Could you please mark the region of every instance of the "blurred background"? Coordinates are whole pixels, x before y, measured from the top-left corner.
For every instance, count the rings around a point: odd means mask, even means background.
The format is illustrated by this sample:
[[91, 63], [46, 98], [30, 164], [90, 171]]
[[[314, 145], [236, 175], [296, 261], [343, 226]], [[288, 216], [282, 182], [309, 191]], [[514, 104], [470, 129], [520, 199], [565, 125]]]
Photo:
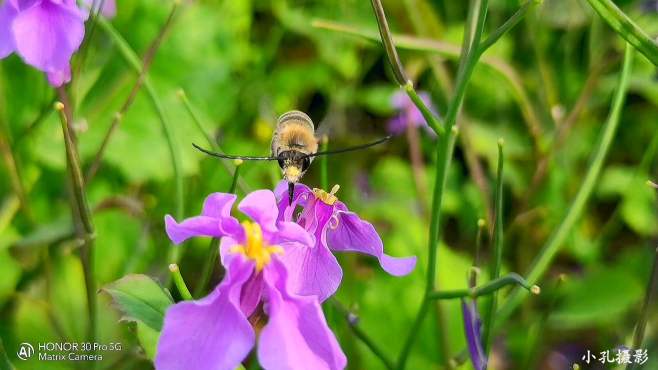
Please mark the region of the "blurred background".
[[[171, 245], [164, 232], [164, 214], [197, 215], [208, 192], [229, 191], [234, 165], [203, 156], [190, 143], [208, 144], [180, 98], [182, 88], [203, 127], [227, 154], [266, 155], [277, 116], [290, 109], [304, 110], [328, 133], [330, 149], [354, 145], [396, 133], [390, 142], [364, 151], [329, 158], [329, 184], [341, 184], [339, 198], [363, 218], [373, 223], [382, 236], [387, 253], [396, 256], [417, 255], [420, 263], [411, 275], [398, 279], [385, 274], [373, 259], [351, 254], [338, 257], [346, 273], [336, 299], [359, 316], [359, 324], [391, 357], [398, 352], [422, 298], [427, 260], [428, 211], [433, 185], [435, 137], [423, 127], [405, 119], [411, 106], [396, 99], [397, 87], [377, 36], [377, 26], [368, 0], [184, 1], [156, 53], [149, 74], [151, 89], [142, 88], [111, 137], [98, 172], [86, 186], [96, 231], [95, 272], [99, 288], [130, 273], [143, 273], [166, 282]], [[504, 210], [504, 271], [526, 272], [531, 261], [565, 215], [579, 187], [607, 115], [621, 65], [624, 43], [582, 0], [546, 0], [488, 52], [474, 71], [459, 120], [460, 134], [449, 174], [443, 212], [437, 283], [441, 289], [464, 289], [469, 268], [473, 263], [478, 218], [491, 222], [498, 138], [505, 139]], [[630, 341], [643, 299], [658, 235], [656, 191], [644, 183], [658, 177], [658, 79], [655, 67], [638, 52], [618, 130], [589, 204], [541, 282], [542, 295], [526, 299], [495, 340], [491, 369], [568, 369], [577, 361], [586, 369], [604, 369], [613, 365], [583, 364], [582, 355], [615, 349]], [[41, 74], [13, 55], [0, 63], [0, 335], [9, 358], [18, 369], [83, 369], [69, 362], [20, 362], [14, 356], [21, 342], [84, 341], [87, 318], [83, 274], [68, 201], [65, 151], [61, 127], [52, 106], [58, 95]], [[393, 33], [424, 39], [408, 40], [411, 48], [399, 45], [401, 58], [417, 89], [425, 92], [439, 115], [444, 114], [453, 86], [468, 2], [432, 0], [383, 1]], [[137, 77], [106, 27], [87, 25], [88, 48], [72, 61], [78, 70], [68, 91], [74, 105], [73, 122], [83, 168], [88, 169], [116, 113], [128, 97]], [[134, 323], [122, 322], [106, 293], [99, 293], [99, 342], [122, 342], [123, 351], [105, 354], [97, 369], [147, 369], [153, 367], [138, 340]], [[153, 0], [117, 1], [117, 16], [109, 22], [139, 56], [143, 56], [167, 19], [173, 3]], [[439, 327], [434, 312], [418, 332], [408, 369], [440, 369], [439, 334], [443, 330], [453, 356], [466, 346], [459, 300], [443, 304], [449, 327]], [[348, 358], [350, 369], [380, 369], [381, 362], [353, 335], [341, 314], [328, 304], [324, 311]], [[241, 166], [238, 197], [254, 189], [273, 188], [282, 175], [274, 163], [251, 163]], [[195, 238], [181, 246], [180, 270], [191, 289], [200, 280], [210, 241]], [[655, 1], [615, 1], [651, 36], [658, 35], [658, 9]], [[490, 0], [485, 35], [499, 26], [523, 3], [515, 0]], [[657, 309], [650, 314], [647, 337], [649, 360], [643, 369], [658, 369]], [[178, 200], [171, 149], [179, 155], [184, 192]], [[302, 182], [320, 188], [320, 165], [316, 161]], [[170, 146], [163, 131], [162, 118], [168, 121], [173, 141]], [[481, 260], [489, 261], [491, 247], [485, 236]]]

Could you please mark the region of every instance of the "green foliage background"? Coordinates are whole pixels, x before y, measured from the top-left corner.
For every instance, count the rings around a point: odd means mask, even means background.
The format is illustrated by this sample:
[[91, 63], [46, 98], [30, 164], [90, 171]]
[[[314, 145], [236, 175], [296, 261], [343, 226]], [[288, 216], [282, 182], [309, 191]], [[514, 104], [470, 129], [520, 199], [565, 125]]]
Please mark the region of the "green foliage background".
[[[176, 93], [183, 89], [208, 130], [227, 153], [265, 155], [277, 115], [297, 108], [331, 128], [330, 148], [353, 145], [385, 135], [387, 121], [395, 115], [390, 100], [396, 88], [382, 48], [377, 43], [317, 26], [318, 19], [348, 25], [368, 34], [377, 30], [369, 1], [241, 1], [185, 1], [156, 56], [149, 75], [173, 131], [174, 149], [181, 155], [184, 180], [184, 216], [196, 215], [207, 193], [228, 190], [233, 176], [222, 164], [193, 150], [191, 143], [206, 143]], [[499, 61], [499, 70], [479, 63], [471, 80], [460, 121], [460, 138], [447, 182], [437, 280], [440, 289], [463, 289], [473, 258], [478, 218], [486, 218], [495, 176], [497, 138], [505, 138], [504, 270], [523, 273], [571, 204], [608, 111], [625, 43], [594, 15], [586, 1], [546, 0], [485, 55]], [[637, 54], [619, 129], [592, 198], [541, 285], [544, 293], [528, 299], [497, 338], [493, 369], [564, 369], [589, 350], [596, 353], [629, 343], [644, 294], [658, 233], [655, 190], [643, 184], [656, 176], [658, 85], [655, 66]], [[71, 362], [21, 362], [14, 356], [20, 342], [84, 341], [87, 317], [82, 269], [78, 257], [79, 243], [74, 237], [67, 191], [66, 160], [61, 127], [51, 107], [56, 95], [42, 75], [14, 56], [0, 62], [0, 133], [5, 141], [0, 177], [0, 334], [9, 358], [18, 369], [70, 369]], [[406, 278], [391, 278], [371, 259], [355, 255], [340, 256], [345, 275], [337, 299], [358, 314], [360, 326], [392, 356], [398, 352], [422, 298], [427, 257], [427, 196], [421, 189], [431, 189], [435, 139], [419, 129], [419, 146], [424, 163], [416, 173], [422, 184], [416, 183], [410, 162], [408, 137], [403, 134], [382, 147], [329, 159], [329, 183], [341, 184], [340, 198], [363, 217], [376, 225], [391, 256], [418, 255], [418, 268]], [[164, 232], [163, 217], [176, 212], [174, 176], [167, 142], [148, 96], [143, 88], [110, 140], [100, 171], [86, 187], [96, 229], [95, 268], [100, 287], [131, 273], [143, 273], [165, 283], [171, 246]], [[127, 97], [137, 77], [103, 28], [87, 26], [92, 38], [85, 58], [77, 57], [72, 64], [82, 70], [69, 87], [80, 154], [85, 168], [90, 164], [114, 116]], [[393, 32], [442, 41], [458, 49], [468, 2], [406, 0], [384, 2]], [[99, 293], [99, 343], [121, 342], [124, 350], [106, 354], [98, 369], [149, 369], [155, 339], [149, 328], [122, 321], [108, 294]], [[153, 0], [118, 1], [118, 16], [110, 21], [135, 51], [142, 56], [168, 16], [172, 3]], [[449, 326], [439, 327], [434, 313], [417, 334], [408, 369], [439, 369], [439, 332], [445, 330], [453, 356], [465, 346], [459, 301], [444, 304]], [[457, 63], [434, 53], [405, 50], [400, 55], [418, 89], [430, 92], [439, 113], [444, 112]], [[354, 337], [341, 315], [329, 304], [324, 309], [353, 369], [381, 369], [381, 363]], [[239, 198], [248, 190], [274, 187], [281, 174], [272, 163], [247, 163], [242, 166]], [[182, 246], [181, 272], [193, 289], [208, 253], [208, 240], [193, 240]], [[649, 35], [658, 35], [658, 13], [641, 12], [641, 1], [616, 1]], [[491, 0], [485, 34], [504, 22], [520, 6], [516, 0]], [[649, 317], [647, 369], [658, 368], [654, 309]], [[535, 185], [532, 180], [543, 153], [550, 153], [545, 177]], [[311, 187], [320, 187], [320, 167], [316, 162], [303, 181]], [[471, 158], [478, 162], [486, 192], [474, 180]], [[554, 133], [577, 111], [557, 146]], [[21, 201], [14, 178], [18, 178], [26, 198]], [[485, 237], [484, 256], [487, 261], [491, 251]], [[560, 286], [555, 282], [561, 273], [568, 278]], [[536, 135], [528, 128], [535, 122]]]

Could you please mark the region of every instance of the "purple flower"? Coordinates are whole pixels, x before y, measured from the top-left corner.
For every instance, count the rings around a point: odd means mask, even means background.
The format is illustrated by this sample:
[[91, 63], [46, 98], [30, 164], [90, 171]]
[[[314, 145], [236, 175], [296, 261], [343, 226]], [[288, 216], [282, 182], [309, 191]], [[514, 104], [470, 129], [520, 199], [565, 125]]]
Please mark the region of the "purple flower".
[[468, 348], [473, 366], [477, 370], [482, 370], [486, 369], [487, 361], [487, 357], [482, 346], [481, 337], [481, 327], [482, 325], [475, 301], [466, 302], [466, 300], [462, 299], [461, 303], [464, 325]]
[[[257, 354], [261, 366], [267, 370], [288, 369], [343, 369], [346, 365], [346, 359], [335, 337], [328, 327], [317, 298], [312, 296], [301, 296], [291, 292], [287, 268], [280, 259], [292, 250], [310, 248], [311, 238], [302, 227], [292, 222], [277, 221], [278, 210], [274, 194], [268, 190], [260, 190], [247, 195], [237, 208], [252, 220], [241, 223], [229, 214], [237, 197], [230, 194], [214, 193], [207, 197], [201, 214], [178, 223], [169, 215], [165, 219], [167, 233], [175, 244], [194, 236], [221, 237], [222, 262], [226, 268], [226, 276], [216, 289], [202, 300], [178, 303], [167, 310], [155, 360], [156, 370], [182, 370], [186, 369], [205, 370], [233, 370], [243, 361], [258, 340]], [[264, 315], [268, 318], [262, 326]]]
[[644, 0], [641, 4], [641, 8], [643, 12], [647, 13], [658, 12], [658, 0]]
[[[80, 46], [84, 37], [85, 30], [84, 23], [87, 17], [87, 12], [78, 8], [75, 0], [6, 0], [0, 7], [0, 60], [15, 52], [28, 64], [46, 73], [50, 84], [56, 87], [69, 82], [71, 78], [70, 59]], [[107, 0], [102, 11], [110, 15], [116, 12], [114, 0]]]
[[115, 0], [83, 0], [83, 2], [88, 9], [93, 8], [93, 13], [97, 12], [100, 7], [102, 7], [100, 13], [103, 16], [107, 18], [113, 18], [116, 14], [116, 5]]
[[[393, 135], [398, 135], [404, 133], [408, 126], [415, 127], [423, 127], [431, 136], [437, 136], [429, 126], [421, 113], [411, 100], [407, 94], [401, 91], [397, 91], [391, 98], [391, 103], [394, 109], [398, 111], [398, 115], [389, 120], [387, 127], [387, 131]], [[418, 95], [428, 108], [435, 113], [436, 111], [433, 105], [429, 94], [425, 92], [420, 92]]]
[[[279, 221], [295, 221], [311, 234], [312, 244], [291, 250], [280, 258], [291, 273], [289, 284], [296, 293], [304, 295], [317, 295], [321, 302], [336, 292], [342, 278], [342, 270], [332, 252], [359, 252], [376, 257], [384, 270], [393, 276], [402, 276], [408, 274], [415, 268], [416, 257], [397, 258], [384, 254], [383, 244], [373, 225], [359, 218], [357, 214], [349, 211], [345, 204], [339, 201], [335, 194], [338, 189], [337, 185], [328, 193], [319, 189], [311, 189], [300, 183], [296, 184], [292, 203], [288, 205], [287, 184], [284, 180], [275, 189], [278, 201]], [[293, 215], [298, 205], [304, 208], [298, 216]]]

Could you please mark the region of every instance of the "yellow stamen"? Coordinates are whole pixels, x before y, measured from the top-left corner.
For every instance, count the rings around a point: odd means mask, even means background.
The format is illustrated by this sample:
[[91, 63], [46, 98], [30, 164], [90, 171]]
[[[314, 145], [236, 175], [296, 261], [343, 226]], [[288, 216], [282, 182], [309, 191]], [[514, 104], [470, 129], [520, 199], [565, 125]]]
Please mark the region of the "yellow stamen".
[[255, 261], [256, 267], [256, 271], [259, 272], [271, 261], [271, 254], [281, 254], [284, 252], [282, 248], [278, 246], [271, 246], [266, 243], [263, 238], [262, 231], [259, 225], [245, 220], [242, 224], [245, 233], [246, 245], [236, 245], [231, 248], [231, 252], [236, 253], [241, 253], [247, 258]]
[[328, 205], [334, 205], [338, 200], [337, 196], [335, 195], [341, 187], [337, 184], [335, 185], [334, 185], [329, 193], [321, 189], [315, 188], [312, 190], [316, 198], [321, 200], [323, 202]]

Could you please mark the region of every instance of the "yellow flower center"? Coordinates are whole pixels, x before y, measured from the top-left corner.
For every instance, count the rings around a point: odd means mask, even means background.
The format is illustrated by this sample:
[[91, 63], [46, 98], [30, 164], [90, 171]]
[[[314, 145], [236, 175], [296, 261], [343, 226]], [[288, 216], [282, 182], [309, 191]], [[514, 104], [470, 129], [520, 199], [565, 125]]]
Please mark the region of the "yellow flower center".
[[271, 261], [271, 254], [281, 254], [284, 252], [282, 248], [278, 246], [270, 246], [264, 241], [261, 228], [257, 223], [253, 223], [245, 220], [242, 224], [245, 233], [246, 245], [236, 245], [231, 248], [231, 252], [236, 253], [241, 253], [247, 258], [255, 261], [256, 267], [256, 271], [259, 272]]
[[316, 198], [321, 200], [323, 202], [328, 205], [334, 205], [338, 200], [337, 196], [335, 195], [340, 188], [341, 187], [337, 184], [332, 187], [332, 188], [330, 192], [328, 193], [322, 189], [315, 188], [312, 190]]

